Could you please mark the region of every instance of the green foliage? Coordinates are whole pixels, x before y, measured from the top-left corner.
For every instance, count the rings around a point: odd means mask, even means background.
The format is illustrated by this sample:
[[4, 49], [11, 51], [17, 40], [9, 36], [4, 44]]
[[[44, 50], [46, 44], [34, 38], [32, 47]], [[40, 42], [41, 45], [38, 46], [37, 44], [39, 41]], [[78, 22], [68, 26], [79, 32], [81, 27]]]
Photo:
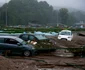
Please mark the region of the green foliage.
[[62, 8], [58, 11], [53, 9], [53, 7], [49, 5], [46, 1], [42, 1], [38, 2], [37, 0], [10, 0], [9, 3], [4, 4], [1, 8], [0, 6], [0, 24], [1, 26], [5, 26], [6, 24], [6, 15], [7, 17], [7, 25], [28, 25], [30, 23], [36, 24], [47, 25], [53, 25], [51, 26], [55, 25], [54, 26], [58, 24], [56, 23], [61, 23], [67, 25], [71, 25], [77, 22], [84, 21], [85, 23], [85, 14], [82, 14], [82, 12], [73, 12], [71, 13], [67, 10], [69, 9], [63, 8]]
[[83, 21], [84, 23], [85, 21], [85, 13], [80, 11], [78, 11], [70, 13], [75, 16], [73, 17], [75, 17], [77, 22]]
[[60, 20], [62, 24], [67, 24], [68, 22], [67, 23], [68, 17], [68, 9], [64, 8], [61, 8], [59, 11]]
[[[36, 23], [44, 25], [47, 23], [50, 23], [54, 21], [51, 19], [55, 19], [55, 17], [53, 17], [54, 12], [53, 7], [49, 5], [46, 1], [37, 2], [37, 0], [12, 0], [7, 4], [5, 4], [5, 5], [1, 7], [1, 11], [0, 14], [3, 14], [1, 15], [0, 16], [1, 16], [0, 19], [1, 21], [0, 22], [4, 24], [2, 25], [4, 25], [6, 21], [5, 22], [6, 18], [5, 20], [6, 14], [6, 10], [7, 12], [7, 18], [8, 22], [7, 20], [8, 25], [27, 25], [29, 23], [35, 23], [36, 25]], [[2, 18], [3, 16], [3, 20]]]
[[[58, 32], [62, 30], [62, 29], [57, 27], [55, 28], [8, 28], [10, 27], [6, 28], [2, 27], [4, 28], [0, 28], [0, 30], [1, 30], [4, 32], [0, 32], [1, 33], [23, 33], [24, 31], [28, 32], [32, 32], [33, 33], [35, 31], [48, 32]], [[63, 28], [66, 29], [76, 32], [79, 31], [85, 31], [85, 28], [81, 29], [82, 28], [74, 28], [76, 29], [70, 28]]]
[[75, 16], [70, 13], [69, 12], [68, 19], [67, 21], [69, 26], [75, 24], [76, 23], [76, 19]]
[[36, 31], [49, 32], [58, 32], [62, 30], [58, 28], [3, 28], [5, 27], [1, 28], [1, 30], [5, 31], [1, 33], [6, 33], [4, 32], [9, 33], [23, 33], [24, 31], [28, 32], [32, 32], [32, 34], [35, 30]]

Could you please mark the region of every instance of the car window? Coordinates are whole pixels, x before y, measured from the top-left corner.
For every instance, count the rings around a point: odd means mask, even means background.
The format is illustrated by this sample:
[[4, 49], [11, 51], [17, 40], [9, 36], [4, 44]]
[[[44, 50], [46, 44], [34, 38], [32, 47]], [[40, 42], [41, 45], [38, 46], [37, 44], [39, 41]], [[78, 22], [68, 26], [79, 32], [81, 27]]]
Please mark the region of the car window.
[[20, 38], [24, 40], [28, 40], [28, 35], [24, 35], [26, 34], [20, 36]]
[[35, 37], [31, 35], [30, 34], [28, 39], [31, 40], [35, 40]]
[[8, 39], [10, 38], [6, 39], [5, 38], [5, 43], [12, 44], [17, 44], [19, 42], [13, 39]]
[[35, 35], [39, 40], [48, 39], [45, 35], [40, 34], [36, 34], [38, 35]]
[[0, 38], [0, 43], [4, 43], [4, 38]]
[[71, 32], [60, 32], [60, 35], [71, 35]]

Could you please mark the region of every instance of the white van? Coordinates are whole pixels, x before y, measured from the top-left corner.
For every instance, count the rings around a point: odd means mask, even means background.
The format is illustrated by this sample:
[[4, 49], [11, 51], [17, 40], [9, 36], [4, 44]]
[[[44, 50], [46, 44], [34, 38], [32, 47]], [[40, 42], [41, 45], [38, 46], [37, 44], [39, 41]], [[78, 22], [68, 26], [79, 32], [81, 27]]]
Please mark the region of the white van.
[[64, 39], [68, 41], [71, 41], [73, 37], [72, 31], [68, 30], [64, 30], [60, 31], [58, 35], [58, 39]]

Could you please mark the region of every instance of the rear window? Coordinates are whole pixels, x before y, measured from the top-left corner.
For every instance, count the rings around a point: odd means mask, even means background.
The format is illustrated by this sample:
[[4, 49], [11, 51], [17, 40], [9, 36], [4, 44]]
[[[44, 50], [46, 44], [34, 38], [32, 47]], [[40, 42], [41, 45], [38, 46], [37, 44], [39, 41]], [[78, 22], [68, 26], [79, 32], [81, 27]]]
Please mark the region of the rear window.
[[20, 35], [20, 38], [27, 41], [28, 39], [28, 35], [26, 34], [22, 34], [24, 35]]
[[39, 34], [34, 35], [40, 40], [48, 39], [47, 38], [45, 35]]

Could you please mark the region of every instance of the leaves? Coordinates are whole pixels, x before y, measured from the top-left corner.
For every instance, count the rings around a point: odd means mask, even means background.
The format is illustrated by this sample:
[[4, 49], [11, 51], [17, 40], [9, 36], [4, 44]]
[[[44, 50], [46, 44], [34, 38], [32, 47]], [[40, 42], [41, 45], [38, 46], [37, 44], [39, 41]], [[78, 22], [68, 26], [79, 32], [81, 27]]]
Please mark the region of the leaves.
[[[55, 26], [56, 25], [57, 27], [57, 23], [61, 23], [67, 25], [71, 25], [77, 22], [84, 21], [85, 23], [85, 14], [83, 14], [80, 12], [73, 12], [71, 13], [67, 10], [69, 9], [63, 8], [62, 8], [58, 11], [53, 9], [53, 7], [49, 5], [46, 1], [42, 1], [38, 2], [37, 0], [10, 0], [12, 1], [8, 1], [10, 2], [5, 4], [0, 8], [0, 25], [5, 25], [6, 23], [6, 15], [7, 17], [7, 24], [10, 25], [28, 25], [30, 23], [37, 24], [35, 23], [46, 26], [47, 25]], [[6, 14], [7, 11], [7, 16]]]

